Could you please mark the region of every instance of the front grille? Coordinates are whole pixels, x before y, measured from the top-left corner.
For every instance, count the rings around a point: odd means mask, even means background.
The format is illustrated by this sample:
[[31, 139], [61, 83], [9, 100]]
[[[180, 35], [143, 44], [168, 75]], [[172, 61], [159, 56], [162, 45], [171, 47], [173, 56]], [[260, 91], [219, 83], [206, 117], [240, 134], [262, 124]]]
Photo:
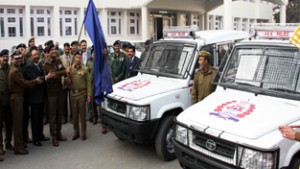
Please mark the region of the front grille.
[[195, 131], [190, 131], [189, 136], [189, 141], [191, 148], [202, 153], [206, 155], [220, 160], [226, 162], [230, 164], [234, 164], [235, 158], [235, 153], [237, 149], [237, 144], [232, 143], [206, 134], [201, 132]]
[[107, 103], [108, 108], [110, 108], [112, 110], [117, 112], [118, 113], [124, 114], [125, 116], [126, 112], [126, 104], [122, 102], [108, 98]]

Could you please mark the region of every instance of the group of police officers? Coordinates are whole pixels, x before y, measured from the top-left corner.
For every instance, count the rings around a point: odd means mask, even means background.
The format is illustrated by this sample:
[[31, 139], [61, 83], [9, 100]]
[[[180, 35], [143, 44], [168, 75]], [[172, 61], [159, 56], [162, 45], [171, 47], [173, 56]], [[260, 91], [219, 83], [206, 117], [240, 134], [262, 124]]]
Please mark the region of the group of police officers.
[[[93, 99], [94, 59], [94, 51], [93, 46], [89, 52], [86, 40], [74, 41], [70, 44], [66, 42], [61, 50], [58, 44], [54, 44], [52, 40], [46, 42], [44, 49], [35, 46], [35, 39], [31, 38], [28, 42], [28, 47], [22, 43], [17, 46], [15, 51], [10, 54], [8, 49], [4, 49], [0, 52], [0, 157], [0, 161], [5, 160], [1, 156], [5, 154], [4, 145], [6, 150], [14, 151], [15, 154], [28, 154], [27, 144], [32, 143], [36, 146], [42, 146], [41, 142], [51, 140], [43, 134], [43, 120], [49, 121], [50, 134], [53, 146], [59, 146], [59, 141], [65, 141], [68, 139], [61, 134], [62, 124], [67, 122], [68, 118], [73, 124], [74, 133], [72, 140], [80, 139], [87, 140], [86, 118], [87, 110], [89, 111], [89, 117], [90, 121], [96, 124], [98, 119], [97, 105]], [[116, 40], [113, 45], [114, 52], [109, 53], [106, 46], [104, 50], [112, 82], [116, 83], [128, 78], [138, 75], [138, 69], [152, 42], [148, 39], [145, 43], [145, 51], [142, 52], [141, 59], [135, 56], [135, 47], [128, 43], [122, 44], [121, 40]], [[201, 100], [214, 91], [214, 87], [211, 82], [216, 73], [216, 69], [209, 65], [210, 52], [200, 51], [198, 55], [198, 62], [200, 67], [195, 76], [192, 93], [192, 100], [193, 104]], [[30, 139], [28, 130], [29, 116], [31, 120], [32, 140]], [[5, 139], [3, 144], [2, 130], [5, 123]], [[103, 135], [107, 132], [106, 128], [102, 123], [102, 131]], [[12, 134], [14, 137], [14, 145], [12, 145]], [[81, 130], [79, 126], [80, 121]]]
[[[31, 38], [28, 42], [28, 47], [23, 43], [17, 45], [16, 49], [10, 53], [8, 49], [3, 49], [0, 53], [0, 157], [0, 161], [3, 161], [4, 149], [14, 151], [14, 153], [19, 155], [28, 154], [27, 144], [32, 143], [36, 146], [42, 146], [42, 141], [47, 141], [51, 140], [53, 146], [59, 146], [59, 141], [65, 141], [68, 139], [61, 134], [62, 124], [67, 122], [68, 118], [73, 124], [74, 133], [72, 140], [80, 138], [83, 140], [87, 139], [86, 119], [87, 109], [91, 114], [89, 118], [93, 124], [97, 124], [98, 116], [97, 106], [93, 99], [94, 50], [93, 47], [88, 51], [86, 40], [74, 41], [70, 44], [66, 42], [61, 50], [58, 44], [54, 44], [52, 40], [46, 41], [45, 48], [35, 47], [35, 39]], [[130, 44], [121, 44], [121, 40], [116, 40], [113, 45], [115, 51], [109, 54], [106, 48], [104, 49], [109, 70], [112, 82], [116, 83], [130, 77], [137, 75], [136, 69], [139, 67], [140, 62], [139, 58], [135, 56], [135, 47]], [[51, 138], [45, 136], [43, 130], [43, 124], [45, 119], [49, 122], [50, 134]], [[31, 126], [32, 140], [30, 139], [28, 129], [29, 118], [31, 121]], [[101, 133], [106, 134], [106, 127], [102, 125]], [[2, 135], [2, 129], [5, 128], [5, 141]], [[12, 135], [14, 138], [14, 144], [12, 144]]]

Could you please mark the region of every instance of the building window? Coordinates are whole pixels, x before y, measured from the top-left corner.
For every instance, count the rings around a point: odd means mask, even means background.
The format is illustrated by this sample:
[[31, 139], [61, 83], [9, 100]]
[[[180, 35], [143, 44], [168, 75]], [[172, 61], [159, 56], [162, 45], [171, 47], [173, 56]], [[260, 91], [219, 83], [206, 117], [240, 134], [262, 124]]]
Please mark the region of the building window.
[[139, 28], [140, 30], [140, 12], [135, 12], [132, 11], [128, 12], [128, 30], [129, 30], [128, 34], [131, 35], [139, 35], [140, 31]]
[[249, 30], [248, 27], [248, 19], [242, 19], [242, 31], [248, 31]]
[[214, 16], [210, 15], [209, 17], [209, 21], [208, 26], [209, 27], [208, 30], [214, 30]]
[[30, 14], [31, 12], [31, 19], [30, 17], [31, 27], [31, 36], [51, 36], [51, 26], [52, 9], [50, 8], [44, 7], [46, 8], [32, 8]]
[[111, 35], [120, 35], [121, 33], [121, 12], [119, 11], [108, 11], [108, 34]]
[[215, 30], [219, 30], [223, 29], [223, 23], [222, 16], [216, 16], [215, 19]]
[[77, 23], [78, 13], [77, 9], [61, 8], [59, 14], [60, 12], [60, 36], [74, 36], [78, 35], [78, 27]]
[[192, 25], [195, 25], [199, 27], [200, 25], [200, 16], [195, 14], [192, 14], [191, 17], [191, 21]]
[[17, 37], [15, 38], [23, 37], [23, 29], [24, 25], [23, 20], [24, 16], [23, 11], [24, 9], [21, 7], [2, 7], [4, 8], [0, 8], [0, 37], [2, 38], [6, 38]]
[[233, 29], [234, 30], [240, 30], [239, 26], [240, 18], [234, 18]]

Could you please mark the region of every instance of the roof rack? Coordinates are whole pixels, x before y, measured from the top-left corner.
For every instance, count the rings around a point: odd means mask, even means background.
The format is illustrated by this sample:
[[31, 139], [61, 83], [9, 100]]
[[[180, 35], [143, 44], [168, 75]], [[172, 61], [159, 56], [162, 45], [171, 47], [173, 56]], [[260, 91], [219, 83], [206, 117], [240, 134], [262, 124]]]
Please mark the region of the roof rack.
[[163, 30], [164, 36], [164, 38], [191, 38], [190, 33], [193, 32], [198, 31], [199, 29], [199, 27], [195, 25], [190, 25], [192, 26], [177, 26], [169, 27]]
[[262, 39], [279, 39], [288, 40], [292, 35], [294, 31], [300, 24], [300, 23], [255, 23], [251, 25], [251, 29], [252, 29], [254, 33], [253, 37], [255, 38]]

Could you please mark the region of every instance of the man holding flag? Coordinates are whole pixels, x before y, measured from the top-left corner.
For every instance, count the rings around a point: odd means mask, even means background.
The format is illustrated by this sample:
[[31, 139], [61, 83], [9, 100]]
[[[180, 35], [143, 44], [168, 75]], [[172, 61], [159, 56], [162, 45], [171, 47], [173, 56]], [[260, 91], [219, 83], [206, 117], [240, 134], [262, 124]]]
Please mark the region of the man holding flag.
[[86, 30], [88, 33], [94, 46], [94, 52], [95, 56], [94, 61], [94, 96], [95, 102], [99, 105], [103, 100], [104, 102], [104, 95], [108, 94], [112, 92], [112, 81], [109, 72], [104, 51], [105, 45], [105, 40], [101, 25], [98, 16], [96, 8], [93, 2], [93, 0], [89, 0], [89, 3], [86, 12], [84, 20], [84, 23]]

